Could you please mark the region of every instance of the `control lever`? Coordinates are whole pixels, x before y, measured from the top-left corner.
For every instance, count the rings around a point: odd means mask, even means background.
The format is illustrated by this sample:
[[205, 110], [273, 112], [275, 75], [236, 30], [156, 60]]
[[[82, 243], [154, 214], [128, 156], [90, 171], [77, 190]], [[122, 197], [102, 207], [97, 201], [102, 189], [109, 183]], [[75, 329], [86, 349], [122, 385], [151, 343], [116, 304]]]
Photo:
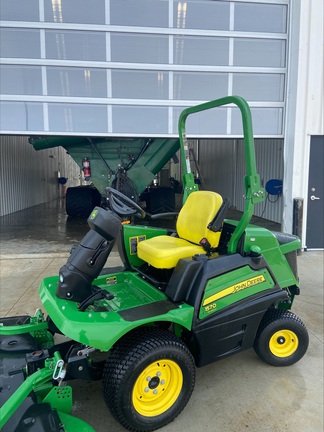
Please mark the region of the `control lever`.
[[95, 290], [89, 297], [84, 300], [79, 304], [78, 309], [81, 311], [85, 311], [89, 305], [93, 304], [95, 301], [100, 300], [106, 298], [107, 300], [111, 300], [114, 298], [114, 294], [111, 293], [96, 286], [91, 287]]

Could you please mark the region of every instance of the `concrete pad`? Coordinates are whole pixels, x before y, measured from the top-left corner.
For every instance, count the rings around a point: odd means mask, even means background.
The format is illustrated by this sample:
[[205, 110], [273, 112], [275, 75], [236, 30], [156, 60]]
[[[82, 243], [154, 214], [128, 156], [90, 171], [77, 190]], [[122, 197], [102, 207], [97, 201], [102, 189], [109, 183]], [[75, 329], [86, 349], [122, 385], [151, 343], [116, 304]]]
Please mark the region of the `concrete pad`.
[[[49, 253], [51, 254], [4, 254], [0, 255], [0, 316], [26, 315], [34, 315], [35, 310], [42, 306], [39, 300], [38, 293], [38, 288], [42, 280], [46, 277], [58, 275], [59, 269], [66, 263], [69, 253], [61, 254]], [[121, 261], [118, 254], [113, 251], [106, 266], [111, 267], [121, 265]]]
[[[1, 288], [0, 292], [1, 316], [6, 315], [17, 315], [14, 310], [17, 304], [20, 304], [20, 300], [25, 296], [27, 292], [32, 289], [35, 291], [30, 295], [30, 299], [33, 303], [38, 301], [34, 299], [37, 297], [37, 290], [36, 286], [37, 277], [48, 267], [52, 260], [51, 258], [36, 259], [28, 258], [26, 259], [0, 260], [0, 274]], [[23, 304], [19, 314], [25, 314], [27, 311]]]
[[[160, 430], [164, 432], [184, 431], [193, 432], [200, 430], [207, 432], [240, 432], [244, 431], [253, 432], [318, 432], [323, 430], [323, 289], [323, 251], [304, 252], [298, 259], [301, 286], [301, 295], [296, 298], [292, 309], [304, 322], [309, 331], [310, 343], [308, 351], [303, 359], [293, 366], [280, 368], [270, 366], [260, 360], [252, 349], [197, 370], [196, 387], [188, 405], [175, 421]], [[0, 262], [1, 274], [0, 289], [1, 313], [7, 315], [26, 313], [33, 313], [39, 302], [37, 292], [38, 284], [43, 277], [55, 274], [65, 262], [68, 255], [59, 257], [45, 255], [38, 258], [32, 256], [11, 258], [2, 256]], [[110, 415], [103, 401], [100, 382], [71, 381], [74, 394], [74, 414], [88, 422], [98, 432], [120, 432], [124, 430]], [[120, 264], [119, 258], [116, 253], [110, 262], [112, 267]]]

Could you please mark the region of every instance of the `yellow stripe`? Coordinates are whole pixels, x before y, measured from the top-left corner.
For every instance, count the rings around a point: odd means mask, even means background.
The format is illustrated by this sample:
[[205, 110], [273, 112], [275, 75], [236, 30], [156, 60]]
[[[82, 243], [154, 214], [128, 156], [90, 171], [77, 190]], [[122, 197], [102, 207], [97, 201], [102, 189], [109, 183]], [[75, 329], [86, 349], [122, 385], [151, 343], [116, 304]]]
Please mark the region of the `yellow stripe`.
[[259, 275], [257, 276], [249, 279], [238, 283], [227, 288], [209, 297], [204, 300], [203, 305], [204, 306], [212, 302], [219, 300], [219, 299], [231, 294], [234, 294], [240, 291], [250, 287], [261, 283], [265, 281], [265, 277], [263, 275]]

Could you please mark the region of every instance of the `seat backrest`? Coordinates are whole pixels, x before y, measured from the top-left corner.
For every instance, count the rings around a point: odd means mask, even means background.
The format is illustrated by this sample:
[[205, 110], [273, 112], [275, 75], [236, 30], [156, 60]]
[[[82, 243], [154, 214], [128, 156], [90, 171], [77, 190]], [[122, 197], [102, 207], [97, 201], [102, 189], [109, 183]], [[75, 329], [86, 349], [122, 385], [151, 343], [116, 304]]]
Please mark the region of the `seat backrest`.
[[176, 228], [179, 237], [195, 244], [199, 244], [202, 239], [206, 238], [209, 242], [212, 248], [217, 247], [219, 240], [220, 232], [214, 232], [208, 229], [208, 225], [213, 221], [223, 202], [222, 198], [218, 193], [210, 191], [197, 191], [190, 194], [180, 212], [177, 221]]

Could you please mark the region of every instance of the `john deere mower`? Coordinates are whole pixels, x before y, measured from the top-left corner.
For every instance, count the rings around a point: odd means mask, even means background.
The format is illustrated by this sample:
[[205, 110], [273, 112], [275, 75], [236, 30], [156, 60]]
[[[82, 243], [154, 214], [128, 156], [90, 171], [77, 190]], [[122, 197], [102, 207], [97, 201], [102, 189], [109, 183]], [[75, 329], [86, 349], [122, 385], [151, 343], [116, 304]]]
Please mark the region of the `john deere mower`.
[[[38, 291], [47, 316], [40, 310], [33, 316], [6, 317], [1, 320], [1, 428], [2, 432], [25, 431], [33, 432], [92, 431], [90, 426], [71, 416], [72, 390], [65, 382], [73, 385], [73, 379], [102, 380], [103, 397], [112, 416], [125, 428], [132, 431], [150, 431], [158, 429], [175, 419], [186, 406], [195, 386], [195, 369], [252, 347], [261, 359], [274, 366], [290, 366], [303, 357], [308, 347], [308, 333], [303, 323], [291, 310], [295, 295], [300, 293], [297, 271], [297, 253], [301, 241], [294, 235], [273, 232], [250, 224], [255, 204], [266, 199], [256, 168], [250, 109], [243, 98], [231, 96], [185, 109], [179, 117], [179, 135], [183, 172], [184, 199], [176, 224], [176, 230], [124, 223], [133, 215], [144, 217], [145, 213], [137, 203], [119, 191], [107, 187], [107, 197], [110, 209], [95, 207], [88, 219], [90, 229], [79, 245], [72, 248], [70, 256], [58, 275], [44, 279]], [[186, 131], [186, 118], [194, 113], [233, 103], [241, 110], [246, 161], [245, 190], [245, 208], [240, 221], [225, 218], [230, 201], [213, 191], [200, 191], [191, 172]], [[116, 241], [123, 266], [112, 268], [104, 267]]]

